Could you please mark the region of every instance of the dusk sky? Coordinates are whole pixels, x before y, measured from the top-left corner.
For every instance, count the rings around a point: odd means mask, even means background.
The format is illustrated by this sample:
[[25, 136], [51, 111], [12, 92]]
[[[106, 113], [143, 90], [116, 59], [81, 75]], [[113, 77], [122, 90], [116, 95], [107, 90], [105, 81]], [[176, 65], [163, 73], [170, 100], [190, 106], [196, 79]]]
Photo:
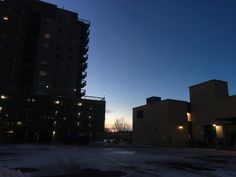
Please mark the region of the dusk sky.
[[117, 0], [44, 0], [46, 1], [79, 13], [79, 17], [91, 21], [90, 35], [87, 86], [86, 85], [87, 95], [95, 96], [105, 96], [107, 103], [107, 111], [106, 118], [107, 124], [111, 124], [112, 121], [117, 118], [123, 118], [132, 124], [132, 108], [144, 104], [147, 97], [154, 96], [159, 96], [163, 99], [169, 98], [189, 101], [188, 87], [195, 84], [212, 79], [216, 79], [228, 81], [230, 94], [236, 94], [236, 0]]

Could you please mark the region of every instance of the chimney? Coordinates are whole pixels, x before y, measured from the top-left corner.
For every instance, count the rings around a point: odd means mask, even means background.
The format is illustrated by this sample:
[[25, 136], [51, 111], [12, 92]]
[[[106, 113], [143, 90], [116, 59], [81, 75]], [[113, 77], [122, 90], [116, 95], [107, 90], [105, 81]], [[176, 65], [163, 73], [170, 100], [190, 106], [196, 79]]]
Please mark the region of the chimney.
[[147, 98], [146, 100], [146, 104], [151, 104], [156, 103], [161, 101], [161, 97], [152, 96], [152, 97]]

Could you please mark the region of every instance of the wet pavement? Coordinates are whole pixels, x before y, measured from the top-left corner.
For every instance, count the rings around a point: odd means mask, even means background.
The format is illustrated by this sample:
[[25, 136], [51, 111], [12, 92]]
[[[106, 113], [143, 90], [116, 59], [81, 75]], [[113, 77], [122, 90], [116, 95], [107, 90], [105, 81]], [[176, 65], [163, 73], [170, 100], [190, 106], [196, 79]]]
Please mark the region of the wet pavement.
[[154, 147], [149, 146], [145, 147], [129, 146], [90, 146], [71, 146], [59, 145], [55, 146], [51, 145], [0, 145], [0, 166], [10, 169], [19, 170], [33, 177], [50, 177], [54, 176], [61, 177], [117, 177], [123, 176], [128, 177], [179, 177], [186, 176], [190, 177], [194, 176], [197, 177], [201, 176], [208, 177], [236, 177], [236, 151], [226, 151], [210, 149], [188, 148], [176, 148]]

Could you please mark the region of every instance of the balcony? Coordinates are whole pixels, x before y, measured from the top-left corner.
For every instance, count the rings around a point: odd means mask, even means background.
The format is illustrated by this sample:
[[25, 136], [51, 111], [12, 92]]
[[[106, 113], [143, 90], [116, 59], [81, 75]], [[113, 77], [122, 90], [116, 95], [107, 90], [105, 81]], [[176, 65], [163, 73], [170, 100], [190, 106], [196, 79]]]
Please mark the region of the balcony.
[[87, 69], [88, 64], [87, 63], [83, 63], [82, 68], [83, 72], [84, 71]]
[[84, 40], [84, 44], [83, 42], [84, 46], [87, 46], [89, 42], [89, 39], [87, 38], [85, 39]]
[[87, 76], [87, 72], [83, 71], [85, 72], [82, 72], [82, 79], [85, 79]]
[[87, 82], [84, 80], [82, 80], [81, 84], [81, 88], [84, 88], [85, 87]]
[[89, 47], [84, 47], [83, 49], [83, 53], [86, 54], [87, 54], [87, 53], [89, 49]]
[[90, 33], [90, 32], [89, 28], [86, 33], [87, 35], [88, 37]]
[[81, 97], [84, 97], [86, 94], [86, 90], [85, 89], [81, 89]]
[[86, 62], [88, 60], [88, 56], [87, 55], [84, 57], [82, 57], [82, 62]]

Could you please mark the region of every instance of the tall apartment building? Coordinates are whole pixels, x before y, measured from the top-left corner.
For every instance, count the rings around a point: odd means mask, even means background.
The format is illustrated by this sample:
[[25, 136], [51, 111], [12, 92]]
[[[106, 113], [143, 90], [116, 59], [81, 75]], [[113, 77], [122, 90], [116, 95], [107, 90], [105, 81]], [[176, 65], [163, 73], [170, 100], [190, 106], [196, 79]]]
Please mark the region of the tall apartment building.
[[[0, 93], [1, 97], [0, 101], [1, 122], [4, 130], [3, 134], [12, 135], [12, 137], [21, 136], [18, 140], [31, 141], [37, 141], [42, 139], [47, 142], [56, 137], [61, 140], [70, 139], [76, 140], [76, 137], [91, 137], [91, 131], [94, 125], [96, 130], [97, 123], [92, 125], [89, 120], [93, 118], [100, 122], [96, 133], [100, 134], [104, 131], [105, 101], [103, 97], [99, 100], [87, 99], [83, 99], [86, 93], [85, 91], [87, 71], [86, 73], [88, 55], [89, 29], [90, 23], [84, 20], [78, 19], [78, 14], [64, 9], [59, 8], [55, 5], [37, 0], [0, 0], [0, 60]], [[97, 106], [100, 110], [90, 114]]]

